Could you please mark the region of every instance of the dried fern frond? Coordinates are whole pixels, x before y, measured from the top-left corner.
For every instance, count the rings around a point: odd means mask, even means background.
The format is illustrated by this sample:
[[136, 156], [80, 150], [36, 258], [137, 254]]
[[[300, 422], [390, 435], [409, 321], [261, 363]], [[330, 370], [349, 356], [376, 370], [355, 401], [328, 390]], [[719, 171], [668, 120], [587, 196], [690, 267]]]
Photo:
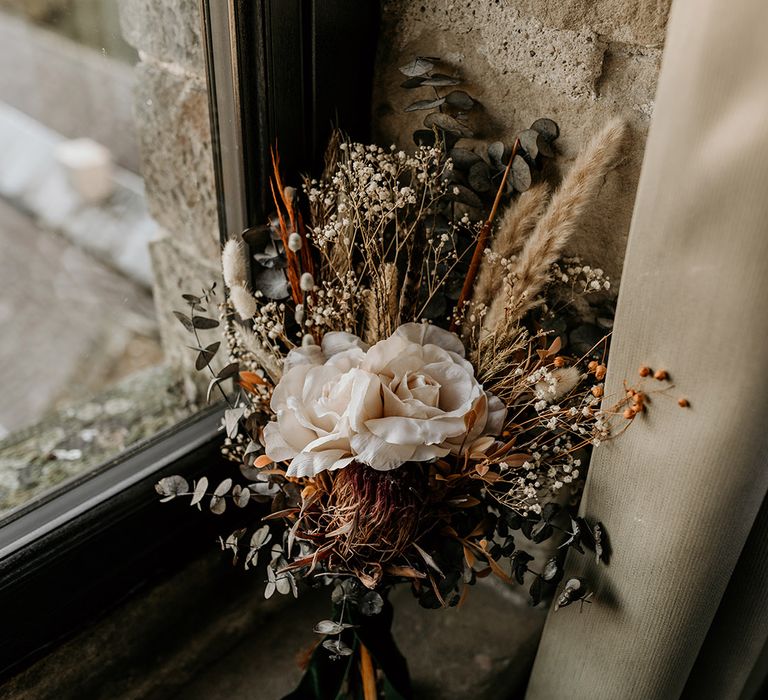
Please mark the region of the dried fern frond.
[[550, 267], [560, 256], [565, 246], [577, 229], [579, 221], [602, 187], [606, 174], [617, 165], [627, 134], [626, 121], [617, 118], [609, 122], [580, 153], [574, 164], [553, 196], [547, 209], [524, 246], [510, 276], [511, 284], [508, 295], [499, 295], [492, 304], [484, 323], [484, 328], [492, 333], [502, 331], [504, 326], [519, 319], [536, 304], [536, 297], [550, 279]]

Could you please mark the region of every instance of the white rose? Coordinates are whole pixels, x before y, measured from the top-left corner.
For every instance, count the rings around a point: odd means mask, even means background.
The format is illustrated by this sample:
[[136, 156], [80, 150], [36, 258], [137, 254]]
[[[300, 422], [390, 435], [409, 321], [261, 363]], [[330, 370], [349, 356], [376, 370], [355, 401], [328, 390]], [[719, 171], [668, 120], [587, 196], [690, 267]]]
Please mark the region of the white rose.
[[265, 426], [264, 435], [267, 455], [275, 461], [290, 461], [288, 476], [313, 476], [324, 470], [340, 469], [355, 461], [379, 470], [390, 470], [410, 461], [424, 461], [467, 450], [482, 436], [498, 436], [507, 411], [499, 399], [486, 393], [476, 379], [472, 365], [464, 358], [464, 347], [456, 335], [433, 325], [410, 323], [397, 328], [393, 335], [370, 348], [353, 334], [333, 332], [325, 335], [321, 345], [294, 349], [286, 357], [283, 376], [273, 392], [271, 407], [278, 419]]

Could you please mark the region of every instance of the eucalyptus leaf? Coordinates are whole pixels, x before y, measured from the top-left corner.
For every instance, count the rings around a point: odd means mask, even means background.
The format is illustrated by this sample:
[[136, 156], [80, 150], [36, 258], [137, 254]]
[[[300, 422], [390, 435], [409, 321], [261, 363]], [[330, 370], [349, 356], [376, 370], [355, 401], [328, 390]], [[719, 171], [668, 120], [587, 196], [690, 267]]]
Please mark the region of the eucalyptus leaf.
[[377, 615], [383, 610], [384, 601], [381, 595], [375, 591], [368, 591], [363, 596], [359, 604], [359, 609], [362, 615], [369, 616]]
[[483, 193], [490, 191], [493, 186], [490, 177], [491, 175], [489, 165], [482, 160], [472, 165], [467, 175], [469, 187], [476, 192]]
[[227, 409], [224, 414], [225, 428], [227, 436], [231, 439], [234, 439], [238, 432], [239, 428], [239, 421], [243, 416], [246, 409], [242, 407]]
[[431, 100], [419, 100], [408, 105], [404, 110], [405, 112], [409, 112], [422, 110], [433, 109], [438, 107], [445, 103], [445, 98], [438, 98]]
[[502, 160], [504, 155], [505, 147], [503, 143], [499, 141], [488, 144], [487, 150], [488, 156], [492, 164], [498, 168], [503, 168], [504, 166]]
[[459, 184], [454, 184], [448, 187], [448, 196], [455, 201], [465, 204], [472, 207], [478, 208], [482, 208], [482, 200], [469, 188]]
[[218, 380], [222, 381], [236, 374], [239, 370], [239, 362], [232, 362], [227, 365], [218, 372], [216, 376]]
[[219, 321], [214, 319], [202, 316], [196, 315], [191, 318], [194, 328], [201, 329], [211, 329], [219, 327]]
[[322, 620], [313, 627], [315, 633], [326, 635], [335, 635], [340, 633], [345, 628], [349, 627], [349, 625], [344, 625], [338, 622], [331, 620]]
[[432, 112], [424, 120], [424, 126], [430, 128], [434, 127], [463, 138], [472, 138], [473, 132], [462, 124], [454, 117], [450, 115], [438, 112]]
[[207, 346], [207, 347], [200, 351], [196, 359], [195, 367], [198, 372], [210, 363], [215, 356], [221, 344], [219, 341], [218, 341]]
[[271, 539], [270, 529], [268, 525], [264, 525], [253, 533], [250, 542], [250, 547], [258, 549], [266, 545]]
[[224, 513], [226, 509], [226, 503], [225, 499], [214, 495], [211, 499], [209, 507], [212, 513], [219, 515]]
[[515, 189], [519, 192], [523, 192], [530, 188], [532, 181], [532, 177], [529, 165], [522, 156], [516, 155], [512, 163], [511, 172], [511, 176]]
[[422, 86], [426, 78], [419, 76], [409, 78], [400, 84], [400, 87], [407, 89], [412, 89], [417, 88]]
[[535, 160], [538, 156], [539, 150], [537, 142], [540, 137], [540, 135], [538, 131], [531, 129], [527, 129], [519, 133], [517, 138], [519, 139], [520, 145], [531, 160]]
[[191, 499], [190, 505], [196, 505], [200, 503], [204, 497], [207, 491], [208, 487], [208, 478], [204, 476], [196, 483], [192, 500]]
[[161, 502], [167, 502], [180, 495], [188, 494], [189, 490], [188, 482], [182, 476], [176, 475], [162, 478], [155, 486], [155, 491], [162, 496]]
[[336, 656], [350, 656], [354, 650], [339, 639], [331, 639], [323, 641], [322, 646]]
[[234, 502], [237, 507], [242, 508], [246, 507], [250, 500], [251, 495], [251, 491], [246, 488], [244, 489], [238, 486], [239, 491], [236, 495], [233, 489], [233, 498]]
[[226, 478], [218, 485], [214, 491], [214, 495], [219, 497], [223, 497], [229, 491], [232, 486], [233, 482], [231, 478]]
[[463, 170], [467, 170], [476, 164], [483, 161], [481, 157], [476, 153], [468, 149], [460, 148], [456, 147], [456, 148], [451, 149], [448, 155], [451, 159], [455, 167]]
[[435, 65], [433, 61], [427, 58], [418, 57], [405, 65], [399, 67], [399, 71], [403, 74], [409, 77], [418, 77], [423, 76], [433, 69]]
[[467, 111], [473, 108], [475, 104], [475, 100], [467, 93], [461, 90], [454, 90], [444, 97], [447, 104], [455, 108], [463, 111]]
[[283, 573], [277, 576], [275, 583], [277, 591], [282, 595], [286, 595], [290, 592], [292, 588], [290, 578], [291, 580], [291, 574], [287, 573]]
[[546, 118], [540, 118], [533, 122], [530, 128], [540, 133], [545, 140], [550, 144], [559, 137], [559, 127], [557, 123], [550, 119]]
[[458, 85], [462, 83], [462, 80], [457, 77], [436, 73], [422, 81], [422, 85], [433, 87], [445, 87]]
[[174, 316], [179, 320], [187, 331], [191, 332], [195, 329], [192, 321], [188, 315], [178, 311], [173, 311]]

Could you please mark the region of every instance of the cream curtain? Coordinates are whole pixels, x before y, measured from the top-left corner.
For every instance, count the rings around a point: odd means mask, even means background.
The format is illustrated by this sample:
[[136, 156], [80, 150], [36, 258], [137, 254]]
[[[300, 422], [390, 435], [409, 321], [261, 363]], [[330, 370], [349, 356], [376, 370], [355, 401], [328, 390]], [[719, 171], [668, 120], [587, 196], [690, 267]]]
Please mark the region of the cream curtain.
[[[722, 700], [759, 697], [768, 658], [768, 506], [762, 506], [768, 485], [768, 0], [674, 0], [654, 113], [639, 187], [623, 275], [608, 376], [608, 395], [621, 393], [624, 377], [636, 382], [639, 364], [669, 370], [675, 386], [669, 395], [653, 394], [651, 411], [618, 440], [596, 450], [582, 505], [583, 514], [603, 521], [614, 547], [610, 566], [596, 566], [592, 557], [569, 557], [567, 572], [595, 581], [595, 601], [580, 614], [577, 605], [549, 614], [527, 693], [528, 700], [651, 700], [683, 697]], [[688, 410], [676, 405], [682, 395], [691, 401]]]

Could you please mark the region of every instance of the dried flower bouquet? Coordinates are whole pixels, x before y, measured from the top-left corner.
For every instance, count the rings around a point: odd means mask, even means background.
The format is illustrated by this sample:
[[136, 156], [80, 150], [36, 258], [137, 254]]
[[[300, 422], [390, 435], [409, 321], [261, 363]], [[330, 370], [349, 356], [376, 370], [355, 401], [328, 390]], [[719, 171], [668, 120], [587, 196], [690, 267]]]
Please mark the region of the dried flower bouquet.
[[[562, 256], [585, 211], [620, 158], [627, 131], [622, 121], [612, 121], [586, 145], [556, 190], [533, 180], [559, 133], [553, 121], [539, 120], [507, 149], [492, 144], [486, 156], [453, 146], [449, 125], [433, 123], [433, 144], [419, 145], [413, 153], [350, 142], [337, 132], [328, 147], [324, 174], [296, 189], [285, 185], [276, 155], [272, 188], [277, 212], [268, 226], [225, 244], [222, 266], [229, 299], [221, 306], [231, 364], [212, 377], [210, 391], [232, 378], [236, 391], [228, 393], [225, 454], [239, 465], [244, 484], [227, 478], [211, 490], [205, 478], [191, 485], [179, 476], [162, 480], [156, 489], [167, 500], [185, 495], [199, 508], [205, 498], [214, 514], [233, 506], [243, 509], [245, 524], [221, 542], [247, 567], [265, 566], [266, 595], [298, 593], [297, 581], [331, 586], [334, 615], [314, 627], [322, 637], [300, 687], [289, 697], [411, 697], [407, 666], [391, 637], [388, 592], [396, 584], [408, 584], [422, 605], [433, 608], [457, 605], [476, 581], [491, 574], [508, 583], [529, 581], [533, 604], [556, 595], [558, 607], [589, 597], [586, 582], [571, 578], [558, 594], [564, 551], [589, 546], [600, 561], [608, 555], [603, 527], [571, 515], [563, 494], [576, 495], [591, 447], [610, 437], [612, 420], [627, 420], [643, 409], [641, 392], [628, 393], [610, 410], [601, 409], [607, 340], [602, 338], [584, 353], [569, 347], [567, 328], [577, 321], [589, 294], [604, 292], [610, 284], [601, 271]], [[533, 556], [517, 546], [513, 530], [537, 544], [557, 534], [562, 540], [556, 554], [533, 569]], [[204, 296], [185, 295], [191, 310], [179, 318], [192, 331], [206, 323]], [[198, 368], [209, 368], [219, 344], [198, 348]], [[480, 171], [494, 187], [476, 187]]]

